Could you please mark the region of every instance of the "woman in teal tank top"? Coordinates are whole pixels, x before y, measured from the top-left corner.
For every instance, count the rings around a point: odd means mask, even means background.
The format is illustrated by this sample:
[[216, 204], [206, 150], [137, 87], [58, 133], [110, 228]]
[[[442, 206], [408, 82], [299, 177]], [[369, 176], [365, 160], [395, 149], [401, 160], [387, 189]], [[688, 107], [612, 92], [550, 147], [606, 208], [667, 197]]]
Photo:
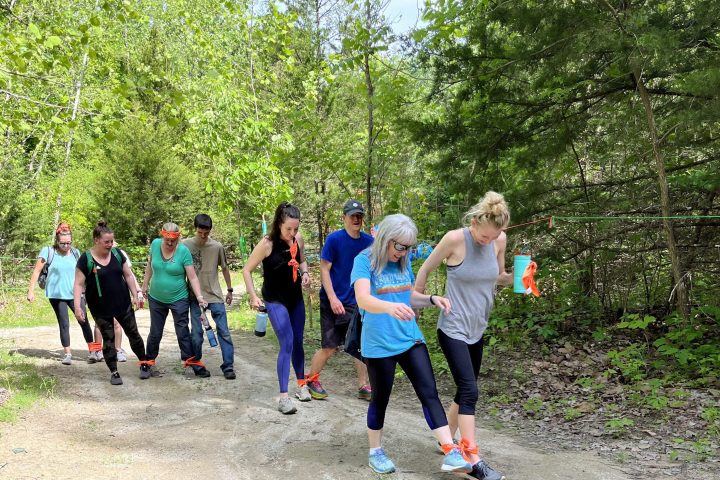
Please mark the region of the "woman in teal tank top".
[[189, 283], [201, 307], [207, 307], [207, 303], [202, 294], [200, 284], [193, 266], [191, 254], [187, 247], [179, 241], [181, 236], [179, 226], [170, 222], [164, 224], [160, 232], [161, 238], [154, 239], [151, 245], [142, 288], [142, 293], [148, 298], [151, 320], [150, 332], [148, 336], [146, 352], [148, 361], [152, 362], [152, 376], [160, 375], [154, 363], [159, 351], [159, 347], [168, 313], [172, 312], [177, 339], [181, 354], [181, 359], [186, 367], [191, 366], [197, 377], [209, 377], [210, 373], [200, 361], [196, 361], [189, 329], [189, 311], [190, 305], [188, 287]]
[[486, 480], [500, 480], [505, 478], [480, 459], [475, 438], [475, 408], [479, 396], [477, 383], [483, 350], [483, 335], [494, 300], [495, 285], [511, 285], [514, 277], [505, 271], [504, 257], [506, 246], [506, 236], [504, 232], [509, 223], [510, 217], [507, 205], [502, 195], [490, 191], [464, 217], [470, 222], [468, 227], [450, 231], [442, 239], [418, 272], [415, 289], [424, 294], [428, 275], [443, 262], [447, 262], [446, 295], [452, 304], [452, 310], [448, 314], [441, 312], [437, 331], [438, 341], [445, 355], [457, 388], [454, 400], [449, 408], [448, 421], [453, 435], [459, 428], [461, 437], [459, 443], [466, 459], [474, 465], [470, 477]]

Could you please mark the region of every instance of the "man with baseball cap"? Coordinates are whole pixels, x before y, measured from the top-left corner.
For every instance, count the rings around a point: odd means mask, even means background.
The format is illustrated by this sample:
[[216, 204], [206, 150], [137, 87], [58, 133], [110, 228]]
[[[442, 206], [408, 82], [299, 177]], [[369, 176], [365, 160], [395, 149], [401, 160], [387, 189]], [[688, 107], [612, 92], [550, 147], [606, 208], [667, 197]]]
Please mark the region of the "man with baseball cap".
[[[321, 348], [315, 352], [312, 359], [310, 373], [307, 377], [307, 385], [313, 399], [324, 399], [328, 395], [319, 380], [320, 373], [328, 360], [344, 342], [350, 320], [354, 315], [359, 314], [353, 288], [350, 284], [350, 276], [356, 255], [371, 245], [374, 238], [362, 231], [364, 215], [364, 209], [360, 201], [350, 199], [344, 204], [342, 220], [345, 227], [332, 233], [327, 237], [321, 253], [320, 267], [322, 288], [320, 294]], [[370, 400], [371, 395], [366, 366], [358, 360], [354, 359], [358, 377], [358, 398]]]

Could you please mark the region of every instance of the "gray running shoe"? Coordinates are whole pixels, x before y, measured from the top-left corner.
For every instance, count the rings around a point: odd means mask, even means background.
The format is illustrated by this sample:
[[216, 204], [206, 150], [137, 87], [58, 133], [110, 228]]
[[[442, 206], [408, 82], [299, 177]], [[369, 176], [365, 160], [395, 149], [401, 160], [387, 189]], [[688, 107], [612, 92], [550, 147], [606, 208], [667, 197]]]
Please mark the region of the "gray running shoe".
[[481, 480], [505, 480], [506, 477], [496, 471], [492, 468], [486, 463], [482, 460], [474, 465], [472, 471], [468, 474], [471, 478], [475, 478]]
[[111, 373], [110, 383], [113, 385], [122, 385], [123, 383], [122, 379], [117, 371]]
[[295, 393], [296, 399], [297, 397], [299, 401], [303, 402], [307, 402], [312, 400], [312, 397], [308, 388], [307, 384], [301, 385], [303, 386], [298, 387]]
[[96, 357], [95, 352], [89, 352], [87, 360], [88, 365], [89, 364], [93, 364], [97, 362], [97, 358]]
[[156, 365], [152, 365], [150, 369], [151, 376], [154, 377], [161, 377], [163, 374], [158, 368]]
[[67, 365], [71, 365], [72, 361], [72, 355], [70, 354], [65, 354], [63, 359], [61, 362], [62, 364]]
[[287, 415], [296, 413], [297, 410], [291, 398], [287, 397], [281, 397], [278, 403], [278, 410], [283, 414]]
[[139, 378], [144, 380], [150, 378], [151, 374], [151, 370], [149, 365], [145, 364], [144, 364], [140, 366], [140, 371]]

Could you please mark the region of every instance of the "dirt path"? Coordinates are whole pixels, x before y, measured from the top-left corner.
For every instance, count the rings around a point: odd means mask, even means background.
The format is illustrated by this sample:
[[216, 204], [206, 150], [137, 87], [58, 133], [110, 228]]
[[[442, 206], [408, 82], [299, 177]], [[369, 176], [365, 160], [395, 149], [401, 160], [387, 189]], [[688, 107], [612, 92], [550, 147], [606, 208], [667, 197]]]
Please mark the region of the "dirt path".
[[[218, 370], [221, 360], [218, 348], [207, 351], [205, 360], [213, 376], [207, 379], [187, 378], [177, 366], [179, 355], [171, 321], [167, 323], [158, 364], [165, 375], [141, 382], [135, 362], [118, 364], [124, 386], [110, 386], [108, 368], [103, 364], [85, 364], [86, 353], [77, 348], [72, 366], [61, 365], [56, 327], [0, 330], [0, 338], [20, 353], [37, 358], [41, 373], [58, 377], [57, 397], [23, 414], [15, 425], [0, 424], [0, 479], [37, 479], [116, 478], [121, 480], [195, 478], [222, 479], [369, 479], [378, 477], [366, 466], [367, 452], [365, 429], [366, 402], [353, 397], [352, 380], [332, 365], [349, 363], [340, 356], [333, 359], [322, 377], [332, 393], [328, 400], [298, 404], [298, 414], [285, 417], [275, 410], [274, 398], [278, 391], [275, 370], [276, 348], [272, 341], [243, 333], [235, 333], [237, 381], [226, 381]], [[477, 434], [487, 460], [511, 480], [623, 480], [632, 478], [594, 454], [582, 452], [542, 453], [509, 436], [480, 428]], [[400, 470], [387, 478], [415, 479], [428, 478], [460, 478], [438, 472], [441, 461], [417, 403], [392, 400], [387, 416], [385, 446]], [[146, 339], [149, 321], [146, 310], [139, 317], [141, 332]], [[82, 338], [76, 324], [70, 332], [73, 339]]]

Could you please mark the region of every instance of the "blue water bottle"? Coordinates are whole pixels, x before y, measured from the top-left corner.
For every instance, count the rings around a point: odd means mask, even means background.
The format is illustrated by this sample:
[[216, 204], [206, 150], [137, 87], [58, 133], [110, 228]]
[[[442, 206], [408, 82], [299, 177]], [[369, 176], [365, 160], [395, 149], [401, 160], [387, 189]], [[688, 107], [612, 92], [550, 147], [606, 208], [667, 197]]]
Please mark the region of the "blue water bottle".
[[215, 334], [207, 318], [206, 313], [207, 308], [203, 308], [200, 317], [201, 322], [205, 330], [210, 346], [214, 347], [218, 346], [218, 342]]
[[256, 315], [256, 324], [254, 334], [259, 337], [262, 337], [266, 335], [268, 316], [266, 308], [264, 306], [260, 306]]
[[522, 277], [527, 267], [531, 261], [532, 257], [528, 253], [527, 255], [521, 254], [516, 254], [514, 257], [514, 276], [513, 289], [514, 293], [519, 293], [524, 294], [528, 293], [522, 281]]

